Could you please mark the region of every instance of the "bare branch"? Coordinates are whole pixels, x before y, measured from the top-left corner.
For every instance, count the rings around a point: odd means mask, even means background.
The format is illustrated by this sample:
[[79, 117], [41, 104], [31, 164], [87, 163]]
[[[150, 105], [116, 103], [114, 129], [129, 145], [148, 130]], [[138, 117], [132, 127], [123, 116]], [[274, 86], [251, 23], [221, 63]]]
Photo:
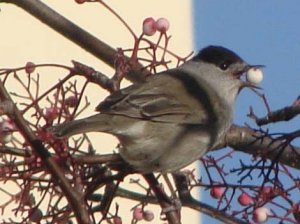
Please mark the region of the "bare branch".
[[[184, 206], [195, 210], [211, 216], [225, 223], [232, 224], [244, 224], [248, 223], [235, 218], [232, 216], [225, 213], [221, 211], [219, 211], [215, 208], [204, 203], [198, 201], [191, 197], [186, 200], [181, 201], [183, 206]], [[144, 202], [152, 204], [158, 204], [158, 201], [156, 197], [135, 192], [124, 189], [119, 187], [116, 192], [115, 197], [119, 197], [133, 200], [141, 202]], [[99, 194], [94, 194], [89, 197], [95, 201], [99, 201], [103, 200], [103, 195]]]
[[164, 192], [162, 188], [155, 177], [154, 174], [150, 173], [152, 174], [145, 174], [143, 175], [145, 179], [149, 185], [151, 189], [155, 194], [164, 214], [165, 214], [169, 224], [179, 224], [181, 223], [180, 218], [180, 208], [177, 208], [171, 200]]
[[[82, 199], [81, 194], [77, 190], [73, 188], [64, 175], [64, 173], [61, 169], [56, 163], [53, 159], [50, 154], [44, 146], [41, 140], [37, 138], [33, 131], [29, 127], [26, 121], [23, 117], [19, 110], [14, 105], [14, 109], [11, 114], [9, 114], [10, 117], [15, 123], [18, 128], [22, 133], [24, 137], [31, 146], [37, 153], [41, 158], [47, 167], [52, 176], [58, 185], [60, 186], [74, 211], [74, 212], [79, 223], [90, 224], [89, 215], [87, 211], [86, 206]], [[2, 82], [0, 82], [0, 94], [1, 100], [5, 102], [9, 102], [9, 101], [13, 104], [12, 100], [5, 88]]]
[[300, 147], [295, 147], [290, 144], [284, 144], [281, 138], [277, 139], [271, 138], [270, 136], [258, 131], [256, 131], [246, 127], [241, 127], [236, 125], [232, 125], [226, 136], [223, 140], [214, 150], [222, 148], [227, 145], [233, 148], [238, 151], [244, 152], [256, 156], [262, 156], [271, 160], [273, 160], [278, 157], [278, 154], [281, 153], [281, 155], [278, 159], [278, 162], [282, 163], [295, 168], [300, 169]]
[[300, 95], [291, 106], [289, 106], [282, 108], [278, 110], [267, 112], [269, 113], [265, 116], [266, 117], [258, 118], [251, 110], [249, 116], [255, 120], [256, 124], [260, 126], [265, 125], [270, 123], [274, 123], [280, 121], [288, 121], [300, 114]]
[[[113, 68], [114, 68], [115, 64], [115, 58], [117, 51], [105, 43], [83, 29], [73, 23], [69, 20], [50, 8], [45, 4], [38, 0], [28, 0], [24, 1], [14, 0], [0, 0], [0, 2], [11, 3], [16, 5], [32, 15], [48, 26], [76, 44], [92, 54]], [[126, 77], [133, 82], [142, 82], [148, 73], [146, 69], [143, 69], [143, 66], [137, 63], [131, 66], [131, 70]]]
[[173, 175], [174, 179], [180, 198], [182, 205], [193, 209], [208, 215], [217, 219], [225, 223], [232, 224], [242, 223], [246, 223], [226, 213], [206, 204], [196, 200], [192, 197], [190, 193], [190, 189], [188, 189], [187, 176], [183, 173], [179, 172], [174, 174]]

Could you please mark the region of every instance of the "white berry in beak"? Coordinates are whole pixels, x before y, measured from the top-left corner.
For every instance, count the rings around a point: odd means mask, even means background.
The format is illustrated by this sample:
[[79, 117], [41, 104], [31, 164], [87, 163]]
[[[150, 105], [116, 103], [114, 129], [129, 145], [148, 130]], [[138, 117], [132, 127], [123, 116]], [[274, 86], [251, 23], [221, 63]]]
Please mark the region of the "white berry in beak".
[[261, 83], [261, 82], [263, 79], [263, 73], [261, 69], [257, 67], [253, 67], [251, 68], [247, 71], [246, 76], [247, 81], [251, 83], [256, 85]]

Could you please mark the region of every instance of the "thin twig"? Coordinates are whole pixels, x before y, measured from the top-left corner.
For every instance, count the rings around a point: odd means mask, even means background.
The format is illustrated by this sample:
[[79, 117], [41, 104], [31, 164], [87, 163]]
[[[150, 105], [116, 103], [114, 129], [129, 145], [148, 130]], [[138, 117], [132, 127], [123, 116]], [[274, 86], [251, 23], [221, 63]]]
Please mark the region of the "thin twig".
[[[27, 142], [36, 152], [39, 155], [54, 179], [61, 188], [74, 211], [76, 217], [78, 222], [84, 224], [90, 224], [89, 215], [86, 206], [82, 199], [81, 194], [74, 189], [64, 175], [64, 173], [56, 163], [47, 150], [44, 146], [41, 140], [37, 138], [37, 137], [27, 124], [26, 120], [23, 117], [20, 111], [14, 105], [14, 109], [12, 114], [7, 115], [13, 120]], [[9, 101], [13, 102], [11, 98], [5, 88], [2, 82], [0, 82], [0, 96], [2, 101]]]

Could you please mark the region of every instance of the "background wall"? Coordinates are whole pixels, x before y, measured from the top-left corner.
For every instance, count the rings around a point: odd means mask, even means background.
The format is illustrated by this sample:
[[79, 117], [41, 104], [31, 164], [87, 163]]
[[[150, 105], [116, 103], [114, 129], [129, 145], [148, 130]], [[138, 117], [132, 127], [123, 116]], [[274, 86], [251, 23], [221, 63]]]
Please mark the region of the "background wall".
[[[0, 36], [0, 68], [17, 67], [25, 65], [27, 61], [31, 61], [35, 63], [55, 63], [71, 65], [70, 61], [74, 59], [83, 63], [91, 66], [98, 70], [107, 74], [113, 74], [113, 71], [94, 57], [29, 15], [21, 9], [9, 4], [0, 4], [1, 11], [0, 16], [1, 35]], [[192, 28], [191, 1], [171, 0], [162, 1], [158, 0], [147, 1], [133, 0], [126, 1], [110, 0], [107, 3], [121, 15], [138, 34], [141, 32], [142, 22], [144, 18], [151, 16], [155, 18], [165, 17], [170, 21], [171, 27], [169, 32], [172, 36], [169, 49], [175, 52], [179, 55], [185, 56], [192, 51]], [[60, 13], [110, 45], [115, 48], [119, 47], [126, 48], [133, 46], [133, 38], [119, 21], [109, 12], [99, 4], [87, 4], [79, 5], [72, 1], [62, 1], [48, 0], [44, 2]], [[89, 87], [89, 99], [91, 103], [90, 110], [81, 116], [84, 116], [93, 113], [93, 109], [108, 93], [95, 86]], [[102, 134], [91, 134], [91, 136], [95, 135], [94, 139], [99, 140], [97, 144], [103, 147], [109, 152], [113, 150], [117, 144], [116, 140], [111, 136]], [[50, 79], [42, 83], [42, 88], [47, 86], [62, 75], [59, 71], [55, 72], [53, 70], [43, 69], [40, 74]], [[184, 209], [184, 223], [195, 223], [199, 216], [188, 209]], [[135, 203], [131, 203], [122, 208], [126, 208], [119, 213], [131, 221], [131, 214], [130, 210]], [[127, 203], [123, 200], [117, 199], [118, 204]], [[158, 216], [154, 223], [159, 223]], [[11, 213], [6, 215], [11, 217]]]

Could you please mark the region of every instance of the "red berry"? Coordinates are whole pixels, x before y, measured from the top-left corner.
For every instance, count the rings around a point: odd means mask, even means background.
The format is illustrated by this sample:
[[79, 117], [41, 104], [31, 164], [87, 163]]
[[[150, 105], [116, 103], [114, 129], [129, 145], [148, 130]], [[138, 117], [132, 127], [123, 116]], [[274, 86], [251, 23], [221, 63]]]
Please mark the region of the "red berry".
[[113, 224], [122, 224], [122, 220], [119, 216], [115, 216], [114, 218], [113, 216]]
[[68, 106], [72, 108], [76, 106], [78, 102], [78, 100], [75, 96], [71, 96], [67, 98], [66, 97], [65, 102], [66, 106]]
[[273, 193], [273, 188], [270, 186], [265, 186], [267, 187], [263, 187], [262, 192], [265, 194], [269, 194]]
[[22, 203], [25, 205], [31, 206], [35, 204], [35, 199], [33, 195], [28, 193], [25, 193], [22, 198]]
[[133, 218], [138, 221], [142, 220], [143, 218], [143, 212], [142, 208], [136, 207], [133, 212]]
[[44, 115], [47, 121], [52, 121], [58, 117], [58, 113], [59, 113], [57, 108], [55, 107], [48, 107], [50, 108], [45, 108], [44, 113]]
[[43, 216], [42, 211], [40, 209], [36, 208], [32, 209], [29, 211], [29, 219], [30, 221], [39, 223], [41, 220]]
[[211, 187], [210, 194], [211, 196], [216, 199], [220, 199], [223, 195], [225, 191], [225, 188], [223, 187], [213, 187], [212, 189]]
[[143, 216], [144, 220], [149, 222], [153, 220], [154, 218], [154, 213], [152, 211], [148, 210], [146, 210], [145, 212], [144, 210]]
[[274, 196], [274, 189], [270, 186], [265, 186], [267, 187], [263, 187], [261, 191], [259, 196], [264, 200], [266, 200]]
[[253, 203], [253, 201], [252, 197], [251, 197], [246, 193], [242, 193], [238, 198], [238, 202], [243, 206], [247, 206]]
[[37, 132], [38, 135], [43, 141], [48, 142], [53, 140], [54, 138], [54, 134], [51, 132], [47, 130], [42, 129], [38, 129]]
[[25, 66], [25, 72], [29, 74], [34, 72], [35, 68], [35, 64], [32, 62], [27, 62]]
[[257, 223], [262, 223], [266, 222], [270, 213], [269, 209], [264, 207], [259, 207], [261, 208], [256, 208], [253, 213], [253, 221]]
[[16, 127], [15, 127], [14, 123], [11, 122], [13, 121], [8, 120], [4, 120], [0, 122], [0, 132], [10, 132], [14, 131]]
[[75, 0], [76, 3], [81, 4], [85, 3], [87, 1], [85, 0]]
[[169, 21], [165, 18], [159, 18], [156, 22], [156, 26], [157, 30], [163, 33], [164, 33], [168, 30], [170, 26]]
[[157, 30], [156, 26], [156, 22], [155, 21], [152, 17], [150, 17], [146, 18], [143, 22], [143, 32], [145, 35], [150, 36], [154, 35]]
[[12, 173], [11, 172], [10, 168], [6, 166], [2, 166], [1, 168], [0, 166], [0, 172], [2, 175], [3, 176], [8, 176]]

